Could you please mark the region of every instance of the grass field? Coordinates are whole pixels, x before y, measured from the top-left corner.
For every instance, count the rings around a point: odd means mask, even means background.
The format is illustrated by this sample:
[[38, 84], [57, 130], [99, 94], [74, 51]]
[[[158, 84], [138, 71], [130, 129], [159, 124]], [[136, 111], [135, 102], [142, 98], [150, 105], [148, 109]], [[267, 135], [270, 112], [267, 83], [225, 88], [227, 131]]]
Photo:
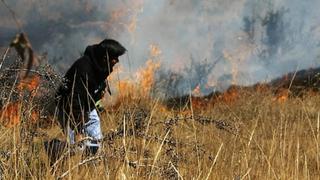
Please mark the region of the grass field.
[[117, 106], [107, 107], [107, 111], [101, 113], [103, 131], [106, 138], [98, 155], [93, 157], [83, 157], [79, 151], [73, 156], [65, 152], [62, 160], [50, 167], [43, 145], [44, 141], [54, 138], [64, 139], [62, 132], [54, 121], [43, 123], [41, 118], [35, 120], [32, 114], [32, 101], [18, 107], [18, 112], [9, 117], [2, 115], [3, 124], [18, 115], [20, 123], [10, 128], [1, 125], [0, 148], [1, 172], [3, 179], [54, 179], [58, 178], [73, 179], [240, 179], [320, 179], [320, 116], [318, 107], [320, 106], [320, 95], [314, 94], [298, 98], [276, 97], [269, 91], [252, 91], [239, 89], [233, 98], [225, 98], [215, 102], [199, 103], [200, 98], [196, 99], [191, 99], [192, 103], [172, 109], [166, 107], [165, 102], [152, 98], [138, 96], [122, 96], [118, 101]]

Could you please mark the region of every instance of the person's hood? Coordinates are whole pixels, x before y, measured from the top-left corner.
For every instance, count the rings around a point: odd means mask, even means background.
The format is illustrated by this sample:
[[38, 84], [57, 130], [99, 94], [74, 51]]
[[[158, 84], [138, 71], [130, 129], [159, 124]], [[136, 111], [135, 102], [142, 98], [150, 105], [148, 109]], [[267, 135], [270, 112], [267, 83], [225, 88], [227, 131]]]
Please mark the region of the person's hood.
[[88, 56], [94, 68], [97, 72], [99, 75], [99, 77], [103, 77], [105, 80], [110, 73], [108, 69], [109, 69], [107, 64], [104, 60], [103, 58], [104, 54], [100, 51], [98, 45], [92, 45], [87, 47], [84, 53], [85, 56]]

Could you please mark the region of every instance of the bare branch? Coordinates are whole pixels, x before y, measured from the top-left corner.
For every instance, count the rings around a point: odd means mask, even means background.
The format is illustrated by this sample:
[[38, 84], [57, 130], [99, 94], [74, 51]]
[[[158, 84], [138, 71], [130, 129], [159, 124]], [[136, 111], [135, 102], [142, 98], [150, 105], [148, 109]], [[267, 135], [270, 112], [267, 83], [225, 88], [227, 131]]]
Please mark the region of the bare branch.
[[56, 179], [61, 179], [68, 175], [71, 171], [81, 166], [90, 162], [98, 160], [100, 161], [103, 157], [104, 156], [95, 156], [84, 160], [78, 164], [72, 167], [72, 168], [65, 172]]

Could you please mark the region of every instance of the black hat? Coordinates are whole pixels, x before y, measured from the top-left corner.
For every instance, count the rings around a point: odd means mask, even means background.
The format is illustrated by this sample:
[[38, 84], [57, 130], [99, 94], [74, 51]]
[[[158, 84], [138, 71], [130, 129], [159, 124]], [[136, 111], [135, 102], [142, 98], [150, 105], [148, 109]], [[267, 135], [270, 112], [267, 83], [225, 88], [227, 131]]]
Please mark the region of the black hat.
[[106, 54], [104, 55], [108, 54], [109, 58], [114, 59], [118, 59], [119, 56], [123, 55], [126, 51], [126, 50], [118, 41], [111, 39], [104, 39], [103, 41], [99, 43], [99, 46], [101, 50]]

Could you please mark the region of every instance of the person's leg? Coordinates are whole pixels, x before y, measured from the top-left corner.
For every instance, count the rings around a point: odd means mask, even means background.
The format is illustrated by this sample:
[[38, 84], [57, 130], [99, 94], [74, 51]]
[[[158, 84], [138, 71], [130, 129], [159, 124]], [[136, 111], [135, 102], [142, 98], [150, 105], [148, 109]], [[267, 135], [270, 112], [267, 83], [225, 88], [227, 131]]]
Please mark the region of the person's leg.
[[44, 146], [49, 159], [50, 165], [52, 165], [61, 157], [65, 150], [68, 146], [68, 144], [75, 144], [75, 131], [71, 129], [65, 121], [67, 117], [60, 108], [56, 115], [61, 128], [62, 128], [63, 132], [67, 137], [67, 143], [66, 141], [62, 141], [58, 139], [55, 138], [51, 140], [45, 141], [44, 142]]
[[63, 131], [63, 132], [67, 137], [67, 142], [72, 145], [73, 144], [75, 144], [75, 131], [70, 128], [68, 120], [69, 117], [68, 117], [67, 113], [64, 112], [63, 108], [59, 108], [58, 115], [57, 114], [58, 120], [58, 121]]
[[90, 153], [94, 155], [98, 150], [100, 146], [100, 142], [102, 139], [103, 138], [101, 128], [100, 122], [100, 118], [95, 108], [94, 110], [89, 113], [88, 116], [88, 122], [85, 123], [83, 127], [84, 134], [92, 139], [85, 142], [85, 146], [87, 146]]
[[67, 131], [68, 141], [70, 145], [76, 144], [75, 143], [75, 131], [73, 130], [69, 127], [68, 126]]

